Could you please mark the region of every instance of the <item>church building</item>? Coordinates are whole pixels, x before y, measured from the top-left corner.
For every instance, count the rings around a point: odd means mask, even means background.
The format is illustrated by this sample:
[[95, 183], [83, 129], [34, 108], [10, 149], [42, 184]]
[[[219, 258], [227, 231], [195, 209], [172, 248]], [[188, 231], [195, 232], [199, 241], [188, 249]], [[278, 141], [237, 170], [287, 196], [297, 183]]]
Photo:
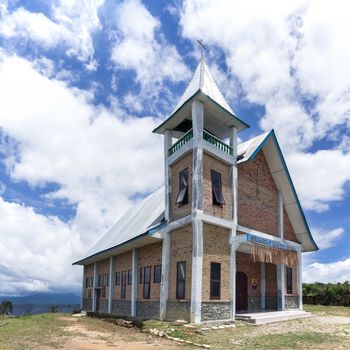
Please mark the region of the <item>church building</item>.
[[238, 133], [250, 126], [237, 117], [219, 90], [203, 57], [188, 86], [173, 112], [153, 133], [164, 135], [164, 186], [148, 196], [125, 213], [120, 219], [85, 256], [74, 264], [83, 266], [82, 309], [89, 312], [109, 313], [119, 316], [173, 320], [181, 319], [194, 323], [210, 321], [234, 321], [237, 316], [247, 313], [269, 311], [302, 310], [302, 253], [317, 250], [280, 148], [273, 130], [238, 144]]

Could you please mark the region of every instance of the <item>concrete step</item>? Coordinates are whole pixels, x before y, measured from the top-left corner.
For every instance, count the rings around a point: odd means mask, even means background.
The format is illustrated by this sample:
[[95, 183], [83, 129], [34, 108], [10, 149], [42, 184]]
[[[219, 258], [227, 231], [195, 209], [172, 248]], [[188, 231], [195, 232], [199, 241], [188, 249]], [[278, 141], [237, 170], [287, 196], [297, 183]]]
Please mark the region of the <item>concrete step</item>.
[[308, 312], [297, 310], [299, 311], [289, 311], [271, 312], [265, 313], [243, 314], [239, 314], [235, 316], [236, 320], [240, 320], [258, 325], [263, 324], [272, 323], [291, 320], [307, 318], [312, 316], [312, 314]]

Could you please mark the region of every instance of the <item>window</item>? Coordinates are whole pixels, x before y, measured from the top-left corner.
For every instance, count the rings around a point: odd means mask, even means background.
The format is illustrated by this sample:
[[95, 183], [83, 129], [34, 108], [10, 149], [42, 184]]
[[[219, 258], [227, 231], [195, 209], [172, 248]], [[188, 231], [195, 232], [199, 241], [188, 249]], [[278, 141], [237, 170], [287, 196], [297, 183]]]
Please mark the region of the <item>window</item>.
[[128, 285], [131, 285], [132, 283], [132, 270], [128, 270]]
[[143, 298], [145, 299], [149, 299], [150, 297], [150, 291], [151, 273], [151, 267], [145, 267], [144, 270], [143, 291]]
[[86, 297], [91, 298], [92, 294], [92, 289], [88, 289], [88, 296]]
[[177, 265], [177, 271], [176, 290], [176, 299], [184, 299], [185, 297], [185, 280], [186, 262], [182, 261], [184, 262], [178, 262]]
[[93, 277], [86, 277], [86, 280], [85, 284], [86, 288], [91, 288], [93, 285]]
[[99, 275], [98, 278], [98, 287], [101, 287], [101, 275]]
[[214, 205], [217, 205], [222, 207], [225, 204], [223, 196], [222, 191], [221, 174], [211, 169], [212, 194], [212, 200]]
[[293, 285], [292, 278], [293, 280], [292, 272], [292, 268], [288, 268], [287, 266], [286, 270], [287, 278], [287, 294], [292, 294], [293, 292]]
[[106, 284], [108, 288], [109, 286], [109, 273], [107, 273], [106, 276], [106, 281], [107, 279]]
[[154, 283], [160, 283], [161, 281], [161, 265], [158, 265], [154, 266]]
[[119, 286], [120, 284], [120, 272], [116, 272], [116, 285]]
[[121, 298], [126, 298], [126, 271], [123, 271], [121, 274]]
[[106, 288], [104, 285], [102, 288], [102, 298], [105, 298], [106, 294]]
[[179, 192], [176, 200], [176, 204], [183, 205], [187, 204], [188, 202], [188, 168], [182, 170], [179, 175]]
[[220, 299], [220, 294], [221, 276], [221, 264], [219, 263], [214, 263], [212, 262], [210, 266], [210, 298], [213, 299]]
[[139, 273], [140, 271], [139, 276], [139, 283], [142, 284], [143, 282], [143, 267], [141, 267]]

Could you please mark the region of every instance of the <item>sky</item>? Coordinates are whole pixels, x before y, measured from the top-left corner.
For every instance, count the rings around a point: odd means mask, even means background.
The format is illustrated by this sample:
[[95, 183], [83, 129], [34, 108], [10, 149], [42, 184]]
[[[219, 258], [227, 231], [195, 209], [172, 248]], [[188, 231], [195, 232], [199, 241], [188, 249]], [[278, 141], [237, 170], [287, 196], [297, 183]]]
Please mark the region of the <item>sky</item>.
[[187, 85], [200, 58], [197, 39], [203, 40], [207, 48], [206, 60], [220, 89], [237, 116], [252, 127], [238, 135], [242, 141], [271, 129], [275, 130], [311, 230], [320, 250], [303, 255], [303, 282], [342, 282], [350, 279], [350, 40], [349, 1], [275, 1], [183, 0], [160, 1], [124, 0], [0, 0], [0, 294], [19, 295], [37, 292], [80, 292], [82, 276], [81, 268], [71, 264], [86, 252], [127, 209], [163, 184], [163, 137], [151, 133], [154, 128], [169, 116]]

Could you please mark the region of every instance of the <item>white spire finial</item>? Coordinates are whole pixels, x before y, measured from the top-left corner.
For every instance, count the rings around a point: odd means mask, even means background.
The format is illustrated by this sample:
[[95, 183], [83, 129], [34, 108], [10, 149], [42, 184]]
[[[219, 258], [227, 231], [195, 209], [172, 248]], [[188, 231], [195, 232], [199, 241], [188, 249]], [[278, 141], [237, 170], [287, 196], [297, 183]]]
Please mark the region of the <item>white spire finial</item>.
[[207, 47], [204, 44], [202, 39], [197, 39], [197, 41], [199, 45], [201, 52], [201, 58], [204, 59], [204, 52], [207, 51]]

